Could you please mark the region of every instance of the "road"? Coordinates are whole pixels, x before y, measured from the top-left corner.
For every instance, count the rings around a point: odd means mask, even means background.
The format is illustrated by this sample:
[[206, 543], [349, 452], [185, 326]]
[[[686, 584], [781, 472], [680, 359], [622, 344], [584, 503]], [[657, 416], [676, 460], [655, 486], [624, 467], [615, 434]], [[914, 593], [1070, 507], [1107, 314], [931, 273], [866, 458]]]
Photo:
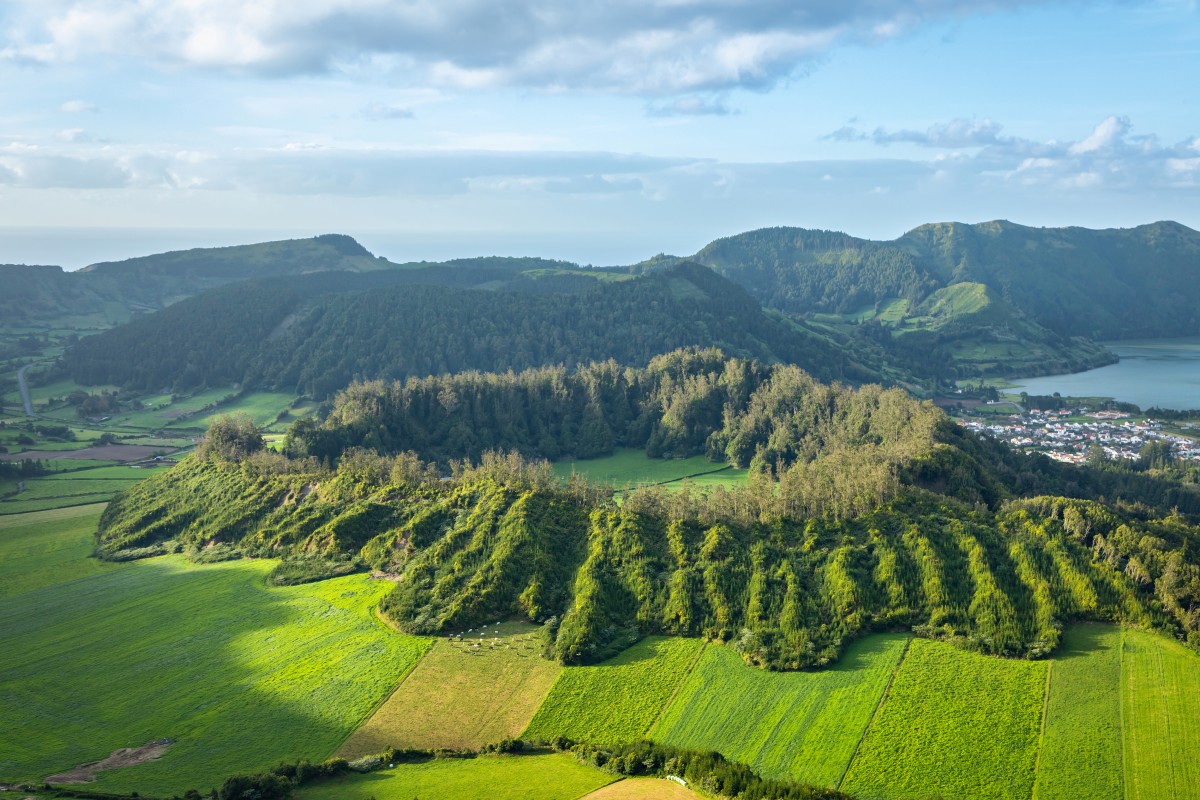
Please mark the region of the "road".
[[27, 416], [36, 416], [33, 407], [31, 400], [27, 382], [25, 378], [25, 373], [31, 365], [26, 365], [19, 368], [17, 376], [21, 397], [24, 405], [24, 409]]

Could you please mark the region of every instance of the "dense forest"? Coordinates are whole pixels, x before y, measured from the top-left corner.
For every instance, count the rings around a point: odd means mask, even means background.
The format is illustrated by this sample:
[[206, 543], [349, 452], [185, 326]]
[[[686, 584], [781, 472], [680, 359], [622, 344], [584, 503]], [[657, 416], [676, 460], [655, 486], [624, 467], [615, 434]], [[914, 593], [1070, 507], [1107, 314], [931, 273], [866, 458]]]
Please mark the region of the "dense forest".
[[914, 306], [939, 289], [961, 283], [980, 283], [989, 287], [1031, 322], [1062, 335], [1106, 339], [1195, 335], [1200, 329], [1200, 286], [1192, 277], [1200, 256], [1200, 233], [1173, 222], [1159, 222], [1130, 229], [1036, 228], [997, 221], [977, 224], [945, 223], [923, 225], [891, 242], [872, 242], [837, 233], [789, 228], [762, 229], [714, 241], [692, 257], [746, 287], [763, 304], [795, 315], [816, 312], [846, 314], [891, 298], [905, 299]]
[[[824, 379], [866, 380], [875, 377], [823, 337], [765, 314], [748, 293], [702, 266], [685, 264], [639, 279], [615, 280], [556, 273], [535, 278], [526, 274], [499, 291], [407, 284], [421, 278], [402, 270], [360, 276], [330, 273], [293, 281], [264, 281], [216, 289], [102, 334], [82, 339], [65, 357], [62, 368], [78, 382], [152, 390], [168, 387], [178, 391], [236, 383], [256, 387], [270, 387], [325, 398], [357, 379], [391, 379], [475, 370], [500, 371], [552, 364], [574, 365], [611, 357], [623, 364], [644, 365], [657, 353], [683, 346], [716, 345], [744, 356], [799, 364]], [[335, 286], [358, 291], [330, 291]]]
[[[596, 661], [650, 632], [710, 636], [733, 643], [749, 662], [773, 668], [816, 667], [836, 659], [848, 641], [870, 630], [908, 628], [988, 653], [1036, 657], [1054, 650], [1064, 623], [1078, 618], [1116, 620], [1170, 631], [1200, 647], [1200, 532], [1182, 512], [1200, 510], [1196, 489], [1161, 470], [1129, 471], [1102, 464], [1080, 470], [1017, 453], [951, 425], [938, 410], [890, 389], [824, 386], [790, 366], [765, 366], [699, 350], [656, 358], [645, 371], [598, 364], [568, 374], [555, 370], [357, 387], [343, 394], [325, 426], [294, 431], [292, 447], [330, 437], [378, 434], [376, 449], [350, 448], [336, 457], [268, 452], [252, 424], [218, 421], [197, 456], [134, 487], [112, 501], [101, 520], [97, 552], [118, 560], [184, 549], [201, 560], [242, 555], [283, 556], [275, 581], [311, 580], [363, 565], [403, 574], [381, 609], [402, 628], [418, 633], [451, 632], [515, 613], [545, 624], [555, 657], [571, 663]], [[672, 448], [755, 462], [756, 471], [747, 488], [696, 493], [638, 489], [614, 504], [610, 489], [557, 478], [546, 464], [511, 453], [437, 466], [406, 450], [405, 416], [455, 419], [522, 438], [534, 432], [496, 414], [526, 392], [550, 387], [567, 399], [538, 409], [549, 417], [582, 403], [613, 432], [673, 438]], [[444, 422], [445, 439], [427, 446], [459, 457], [486, 443], [453, 440], [454, 422]], [[476, 395], [447, 396], [474, 385]], [[549, 442], [562, 432], [540, 431]]]

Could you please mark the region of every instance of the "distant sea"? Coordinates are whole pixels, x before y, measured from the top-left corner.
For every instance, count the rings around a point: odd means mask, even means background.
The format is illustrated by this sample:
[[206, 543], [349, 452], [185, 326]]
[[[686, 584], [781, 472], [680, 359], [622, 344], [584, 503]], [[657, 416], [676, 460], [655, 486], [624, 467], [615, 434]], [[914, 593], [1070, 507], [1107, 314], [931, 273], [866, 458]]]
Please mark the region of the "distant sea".
[[1084, 372], [1017, 380], [1019, 385], [1008, 391], [1017, 392], [1024, 391], [1032, 395], [1052, 395], [1055, 391], [1064, 396], [1095, 397], [1110, 397], [1119, 401], [1133, 403], [1144, 409], [1155, 407], [1178, 410], [1200, 409], [1200, 337], [1110, 342], [1104, 344], [1121, 358], [1118, 363]]
[[71, 271], [90, 264], [197, 247], [216, 247], [313, 236], [324, 233], [342, 233], [355, 237], [367, 250], [397, 262], [434, 261], [490, 255], [511, 256], [535, 256], [597, 266], [633, 264], [661, 252], [683, 255], [694, 253], [710, 240], [704, 233], [698, 241], [651, 240], [644, 234], [638, 236], [590, 231], [577, 233], [499, 232], [415, 232], [341, 229], [316, 230], [282, 229], [206, 229], [56, 228], [0, 227], [0, 264], [32, 264], [57, 265]]

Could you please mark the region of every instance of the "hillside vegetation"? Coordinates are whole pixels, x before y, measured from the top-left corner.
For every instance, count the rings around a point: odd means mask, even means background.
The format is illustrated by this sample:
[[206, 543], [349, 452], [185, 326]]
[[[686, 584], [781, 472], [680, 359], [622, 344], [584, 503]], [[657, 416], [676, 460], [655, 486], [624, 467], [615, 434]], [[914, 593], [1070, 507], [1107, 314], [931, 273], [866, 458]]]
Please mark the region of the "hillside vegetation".
[[[925, 378], [1050, 373], [1086, 369], [1112, 361], [1112, 357], [1090, 340], [1195, 335], [1200, 329], [1196, 310], [1200, 297], [1195, 271], [1200, 259], [1200, 233], [1167, 221], [1125, 230], [1052, 229], [1027, 227], [999, 221], [973, 225], [942, 223], [921, 226], [891, 242], [867, 241], [839, 233], [788, 228], [761, 229], [714, 241], [691, 257], [743, 286], [764, 305], [795, 316], [817, 320], [884, 348], [883, 359], [903, 364]], [[642, 266], [652, 270], [671, 261], [660, 259]], [[878, 324], [857, 332], [864, 321]]]
[[[331, 292], [331, 276], [315, 276], [300, 281], [252, 283], [206, 293], [111, 331], [81, 340], [65, 357], [64, 370], [80, 383], [108, 383], [148, 390], [170, 385], [180, 390], [235, 383], [327, 397], [358, 379], [391, 379], [475, 370], [500, 372], [554, 364], [571, 366], [608, 358], [629, 365], [643, 365], [659, 353], [679, 347], [717, 345], [744, 356], [797, 363], [823, 378], [867, 379], [873, 374], [851, 361], [827, 339], [765, 315], [754, 300], [741, 289], [703, 267], [684, 265], [642, 279], [618, 281], [583, 278], [583, 286], [550, 276], [492, 291], [407, 283], [416, 272], [396, 271], [338, 282], [343, 291]], [[376, 285], [364, 291], [364, 280]]]
[[[837, 659], [848, 642], [873, 629], [909, 628], [991, 654], [1040, 656], [1054, 651], [1066, 620], [1091, 618], [1159, 627], [1200, 643], [1200, 538], [1188, 520], [1154, 504], [1195, 498], [1195, 491], [1152, 476], [1117, 476], [1057, 467], [990, 447], [894, 389], [824, 387], [791, 367], [767, 367], [691, 350], [665, 357], [647, 370], [625, 372], [625, 403], [646, 392], [644, 430], [677, 448], [710, 448], [729, 459], [758, 459], [759, 469], [745, 490], [714, 489], [705, 495], [644, 489], [626, 494], [620, 507], [610, 501], [611, 489], [557, 479], [550, 467], [487, 454], [478, 468], [456, 462], [450, 481], [409, 452], [392, 457], [350, 450], [329, 470], [313, 457], [292, 460], [263, 452], [233, 427], [210, 435], [200, 455], [116, 497], [100, 521], [99, 553], [116, 560], [174, 550], [288, 556], [277, 572], [280, 581], [319, 577], [354, 561], [404, 574], [380, 610], [413, 634], [458, 631], [512, 615], [547, 624], [554, 654], [565, 663], [597, 662], [650, 632], [727, 640], [750, 663], [782, 669], [826, 664]], [[375, 386], [345, 395], [324, 431], [365, 430], [387, 438], [386, 425], [404, 422], [403, 389]], [[1088, 486], [1123, 492], [1141, 508], [1062, 498], [1018, 499], [1033, 489], [1083, 493]], [[601, 365], [560, 383], [558, 393], [570, 398], [572, 381], [615, 371]], [[519, 385], [536, 374], [489, 379]]]

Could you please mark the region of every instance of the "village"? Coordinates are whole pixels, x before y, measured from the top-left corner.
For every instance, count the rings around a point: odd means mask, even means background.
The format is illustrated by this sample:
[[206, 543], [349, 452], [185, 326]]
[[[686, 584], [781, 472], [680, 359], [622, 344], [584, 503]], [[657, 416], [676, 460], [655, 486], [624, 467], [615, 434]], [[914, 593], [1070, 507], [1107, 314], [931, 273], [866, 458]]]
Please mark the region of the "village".
[[961, 417], [956, 420], [969, 430], [990, 435], [1020, 449], [1039, 452], [1062, 462], [1080, 463], [1086, 460], [1090, 445], [1099, 444], [1109, 458], [1135, 460], [1148, 442], [1170, 442], [1175, 457], [1200, 462], [1200, 441], [1164, 429], [1162, 421], [1146, 418], [1137, 418], [1126, 412], [1075, 408], [1054, 410], [1031, 409], [1007, 416], [977, 417]]

